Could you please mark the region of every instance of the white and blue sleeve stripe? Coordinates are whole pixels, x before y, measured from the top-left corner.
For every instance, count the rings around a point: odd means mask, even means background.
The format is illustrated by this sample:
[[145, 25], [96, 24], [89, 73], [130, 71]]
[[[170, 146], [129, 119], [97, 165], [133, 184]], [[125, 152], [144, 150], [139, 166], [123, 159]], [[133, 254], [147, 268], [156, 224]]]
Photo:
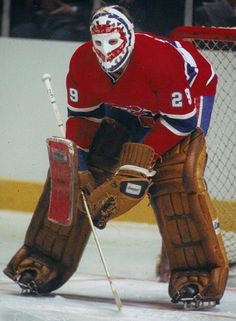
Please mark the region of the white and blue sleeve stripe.
[[197, 125], [196, 110], [195, 108], [193, 111], [187, 114], [181, 115], [162, 113], [161, 112], [161, 117], [160, 121], [163, 126], [167, 128], [173, 133], [179, 136], [185, 136], [189, 135], [192, 131], [192, 130], [196, 128]]
[[67, 111], [68, 117], [76, 117], [76, 116], [80, 117], [84, 117], [96, 122], [101, 122], [105, 115], [105, 111], [104, 104], [100, 104], [92, 107], [86, 107], [82, 108], [74, 107], [68, 105]]

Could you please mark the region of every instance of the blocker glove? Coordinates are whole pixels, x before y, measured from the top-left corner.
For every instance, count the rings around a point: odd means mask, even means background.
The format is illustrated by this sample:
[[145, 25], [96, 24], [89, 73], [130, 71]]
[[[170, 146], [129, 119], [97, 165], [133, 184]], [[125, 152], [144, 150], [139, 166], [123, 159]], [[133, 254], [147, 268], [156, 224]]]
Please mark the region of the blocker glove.
[[122, 148], [120, 160], [120, 166], [118, 171], [113, 177], [97, 187], [87, 198], [88, 205], [92, 215], [94, 225], [102, 230], [106, 225], [107, 221], [124, 213], [141, 201], [144, 197], [151, 183], [150, 177], [154, 176], [155, 172], [153, 169], [155, 163], [154, 158], [155, 153], [153, 148], [143, 144], [135, 143], [125, 143]]

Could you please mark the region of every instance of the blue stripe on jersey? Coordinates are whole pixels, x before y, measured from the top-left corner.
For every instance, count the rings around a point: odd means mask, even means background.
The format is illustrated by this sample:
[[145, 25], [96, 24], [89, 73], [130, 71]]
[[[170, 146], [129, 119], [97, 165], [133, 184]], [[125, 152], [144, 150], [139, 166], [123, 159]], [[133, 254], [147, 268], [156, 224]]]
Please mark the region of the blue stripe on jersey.
[[73, 111], [68, 108], [67, 109], [67, 113], [68, 117], [73, 116], [77, 116], [86, 117], [90, 118], [103, 119], [105, 115], [105, 109], [103, 104], [99, 106], [100, 107], [91, 111], [81, 111], [81, 108], [80, 111]]
[[197, 125], [197, 119], [195, 115], [192, 117], [185, 119], [177, 119], [171, 118], [165, 115], [163, 115], [162, 118], [172, 127], [176, 130], [184, 134], [184, 133], [188, 133], [192, 131]]
[[112, 105], [105, 104], [105, 115], [108, 117], [116, 119], [118, 121], [128, 128], [132, 134], [133, 133], [136, 132], [138, 126], [139, 128], [140, 124], [137, 117], [127, 112], [112, 106]]
[[187, 78], [189, 84], [191, 85], [191, 84], [193, 80], [196, 76], [197, 75], [196, 68], [192, 66], [188, 63], [186, 65], [186, 71], [188, 76], [188, 80]]
[[203, 130], [205, 135], [206, 135], [209, 127], [211, 116], [212, 113], [215, 96], [203, 96], [202, 108], [202, 112], [200, 116], [198, 117], [201, 117], [200, 122], [200, 126]]
[[147, 134], [150, 130], [150, 128], [146, 128], [142, 127], [137, 116], [135, 116], [125, 111], [116, 108], [110, 105], [106, 104], [105, 103], [106, 115], [108, 117], [113, 118], [123, 124], [130, 132], [130, 138], [132, 142], [142, 142]]
[[77, 148], [78, 156], [78, 170], [80, 171], [84, 171], [88, 169], [87, 162], [87, 160], [88, 152], [85, 151], [80, 148]]
[[[185, 69], [188, 82], [190, 85], [191, 86], [193, 81], [195, 78], [198, 72], [197, 66], [193, 58], [189, 52], [179, 44], [179, 42], [174, 41], [170, 41], [170, 42], [177, 50], [182, 56], [185, 62]], [[192, 58], [191, 61], [194, 65], [191, 65], [189, 61], [189, 56], [191, 57]], [[188, 58], [184, 52], [188, 53]]]

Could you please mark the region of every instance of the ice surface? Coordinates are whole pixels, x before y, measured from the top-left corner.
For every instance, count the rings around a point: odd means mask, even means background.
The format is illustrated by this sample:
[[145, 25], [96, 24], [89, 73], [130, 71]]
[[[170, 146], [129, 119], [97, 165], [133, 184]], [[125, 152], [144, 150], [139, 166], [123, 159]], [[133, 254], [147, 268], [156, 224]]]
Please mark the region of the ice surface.
[[[161, 320], [170, 321], [187, 321], [236, 320], [236, 288], [232, 287], [231, 278], [220, 305], [212, 309], [201, 311], [184, 311], [182, 305], [171, 304], [168, 294], [168, 284], [160, 283], [155, 277], [155, 266], [160, 247], [160, 238], [156, 226], [141, 224], [111, 222], [104, 231], [97, 231], [112, 280], [113, 285], [117, 291], [123, 303], [123, 308], [119, 313], [114, 301], [109, 283], [106, 279], [104, 270], [93, 237], [91, 237], [78, 270], [64, 286], [50, 295], [42, 297], [20, 296], [20, 289], [0, 271], [0, 321], [134, 321], [157, 321]], [[0, 270], [4, 268], [12, 256], [22, 243], [31, 216], [27, 214], [6, 212], [1, 211], [0, 216]]]

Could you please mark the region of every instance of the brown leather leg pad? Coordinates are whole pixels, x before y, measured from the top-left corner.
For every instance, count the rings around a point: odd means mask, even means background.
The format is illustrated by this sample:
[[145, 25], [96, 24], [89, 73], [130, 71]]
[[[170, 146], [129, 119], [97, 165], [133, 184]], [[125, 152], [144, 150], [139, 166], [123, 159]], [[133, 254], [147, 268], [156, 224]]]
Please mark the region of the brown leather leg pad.
[[[216, 214], [210, 200], [204, 180], [203, 175], [206, 162], [206, 152], [204, 135], [200, 129], [197, 129], [163, 157], [162, 162], [157, 165], [157, 175], [153, 178], [154, 184], [150, 190], [150, 200], [155, 213], [166, 250], [173, 281], [173, 274], [179, 272], [201, 271], [209, 273], [209, 278], [216, 283], [210, 287], [217, 289], [214, 296], [222, 295], [225, 287], [228, 273], [228, 265], [223, 243], [219, 228]], [[220, 276], [218, 268], [220, 269]]]

